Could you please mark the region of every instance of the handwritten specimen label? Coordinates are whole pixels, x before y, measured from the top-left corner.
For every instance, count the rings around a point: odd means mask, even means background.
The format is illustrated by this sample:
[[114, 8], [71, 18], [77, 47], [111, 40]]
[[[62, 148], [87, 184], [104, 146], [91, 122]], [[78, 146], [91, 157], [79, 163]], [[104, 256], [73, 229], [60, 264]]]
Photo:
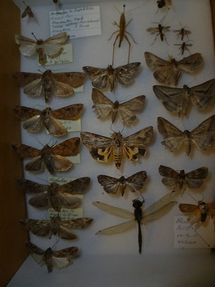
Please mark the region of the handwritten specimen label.
[[77, 38], [98, 35], [102, 34], [101, 33], [100, 6], [84, 6], [70, 9], [51, 11], [49, 12], [50, 26], [50, 30], [51, 36], [61, 32], [67, 32], [72, 39]]
[[213, 222], [211, 221], [208, 222], [207, 226], [202, 226], [196, 227], [190, 224], [190, 223], [185, 216], [175, 216], [175, 248], [210, 248], [214, 246], [214, 232], [210, 232], [214, 229]]

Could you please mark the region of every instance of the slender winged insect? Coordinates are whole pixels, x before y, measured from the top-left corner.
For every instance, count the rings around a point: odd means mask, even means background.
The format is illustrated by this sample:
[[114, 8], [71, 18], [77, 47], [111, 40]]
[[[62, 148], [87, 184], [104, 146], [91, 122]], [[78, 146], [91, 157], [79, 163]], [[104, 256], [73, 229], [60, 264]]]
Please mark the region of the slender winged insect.
[[169, 9], [172, 5], [172, 0], [157, 0], [156, 3], [157, 3], [157, 7], [161, 9], [164, 8], [168, 8]]
[[159, 23], [156, 27], [151, 27], [147, 28], [147, 32], [148, 32], [153, 35], [155, 35], [155, 37], [152, 44], [155, 44], [153, 43], [157, 40], [158, 36], [163, 43], [164, 39], [167, 43], [166, 34], [168, 32], [170, 32], [170, 26], [164, 26]]
[[108, 213], [128, 220], [124, 222], [98, 231], [97, 234], [107, 235], [111, 235], [124, 232], [134, 227], [138, 224], [138, 237], [139, 253], [141, 253], [142, 247], [142, 239], [141, 224], [145, 225], [150, 222], [159, 219], [163, 215], [167, 213], [176, 203], [175, 199], [178, 194], [177, 192], [172, 192], [164, 196], [144, 210], [142, 208], [143, 201], [137, 200], [133, 200], [134, 213], [128, 211], [128, 210], [113, 206], [99, 201], [93, 202], [93, 205], [104, 211]]
[[116, 21], [112, 24], [117, 27], [117, 30], [113, 32], [109, 40], [115, 35], [115, 38], [113, 43], [112, 62], [112, 66], [114, 63], [114, 57], [115, 47], [117, 43], [117, 39], [118, 41], [118, 47], [120, 48], [124, 40], [127, 41], [128, 45], [128, 64], [130, 61], [131, 43], [129, 37], [133, 40], [134, 43], [136, 43], [132, 35], [127, 30], [126, 31], [127, 27], [132, 20], [131, 18], [127, 23], [126, 20], [125, 13], [125, 9], [126, 5], [123, 5], [123, 12], [121, 13], [119, 23], [116, 22]]
[[189, 47], [192, 47], [192, 44], [184, 41], [183, 42], [179, 44], [175, 44], [173, 45], [178, 46], [180, 51], [181, 55], [184, 55], [185, 52], [189, 52], [190, 53]]
[[37, 263], [41, 266], [47, 265], [46, 266], [49, 273], [53, 271], [54, 268], [59, 269], [65, 268], [73, 263], [73, 259], [79, 256], [80, 255], [80, 251], [78, 247], [70, 247], [59, 250], [54, 250], [50, 247], [45, 250], [42, 249], [30, 242], [29, 241], [26, 245], [29, 250], [32, 257], [35, 261]]
[[182, 28], [174, 30], [173, 31], [175, 34], [176, 32], [177, 37], [180, 38], [181, 41], [184, 41], [185, 37], [189, 40], [189, 36], [191, 33], [191, 31], [182, 27]]

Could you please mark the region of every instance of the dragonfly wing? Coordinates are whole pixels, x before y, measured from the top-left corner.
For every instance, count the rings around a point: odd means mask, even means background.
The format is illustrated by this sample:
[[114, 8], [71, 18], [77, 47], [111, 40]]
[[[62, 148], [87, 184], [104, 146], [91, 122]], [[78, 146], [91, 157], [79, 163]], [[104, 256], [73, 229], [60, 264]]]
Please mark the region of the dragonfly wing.
[[95, 201], [94, 203], [93, 201], [93, 205], [106, 212], [113, 215], [126, 219], [130, 219], [134, 218], [133, 213], [129, 212], [128, 210], [116, 207], [99, 201]]
[[108, 235], [110, 235], [124, 232], [134, 227], [136, 224], [135, 220], [133, 219], [134, 220], [127, 221], [120, 224], [115, 225], [98, 231], [97, 234]]

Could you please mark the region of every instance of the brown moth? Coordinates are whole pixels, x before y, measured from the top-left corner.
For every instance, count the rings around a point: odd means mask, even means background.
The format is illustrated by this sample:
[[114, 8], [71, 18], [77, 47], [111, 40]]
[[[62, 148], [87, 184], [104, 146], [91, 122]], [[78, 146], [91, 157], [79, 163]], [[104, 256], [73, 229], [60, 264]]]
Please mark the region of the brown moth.
[[139, 62], [134, 62], [126, 65], [120, 66], [114, 69], [112, 65], [110, 65], [106, 68], [101, 68], [89, 66], [84, 66], [83, 69], [84, 71], [89, 77], [92, 82], [92, 85], [96, 88], [103, 90], [108, 90], [113, 91], [115, 88], [118, 82], [123, 85], [127, 86], [133, 84], [134, 80], [137, 75], [138, 74], [141, 63]]
[[176, 152], [180, 151], [182, 147], [184, 147], [187, 155], [190, 155], [192, 150], [193, 144], [202, 151], [207, 151], [215, 147], [215, 115], [213, 115], [207, 119], [200, 124], [194, 129], [191, 131], [187, 130], [181, 131], [171, 123], [162, 117], [158, 117], [157, 122], [158, 120], [158, 129], [161, 134], [164, 138], [164, 139], [161, 143], [168, 149], [172, 152]]
[[162, 177], [163, 175], [162, 182], [162, 183], [168, 187], [172, 190], [179, 190], [183, 192], [186, 188], [187, 187], [191, 189], [200, 188], [203, 184], [205, 180], [208, 176], [208, 168], [206, 167], [201, 167], [191, 171], [187, 173], [186, 174], [184, 170], [177, 171], [171, 168], [166, 166], [160, 165], [159, 168], [159, 172]]
[[146, 29], [146, 31], [153, 35], [155, 35], [155, 37], [153, 43], [157, 40], [158, 36], [159, 37], [161, 41], [166, 41], [166, 33], [169, 32], [170, 32], [170, 26], [164, 26], [160, 24], [159, 24], [155, 27], [150, 27]]
[[21, 18], [24, 18], [28, 16], [30, 18], [34, 18], [34, 14], [30, 6], [25, 3], [25, 1], [22, 1], [25, 6], [25, 8], [21, 15]]
[[78, 208], [81, 204], [81, 199], [73, 195], [82, 194], [87, 192], [90, 182], [90, 177], [82, 177], [64, 184], [60, 185], [56, 183], [52, 183], [49, 185], [45, 185], [30, 181], [31, 180], [20, 180], [19, 185], [24, 192], [36, 194], [35, 196], [30, 198], [29, 200], [29, 204], [37, 208], [52, 208], [59, 212], [63, 208]]
[[119, 23], [116, 22], [116, 20], [113, 24], [117, 27], [117, 30], [113, 32], [109, 40], [115, 35], [115, 37], [113, 45], [112, 64], [113, 66], [114, 62], [114, 55], [115, 47], [118, 39], [118, 47], [121, 47], [123, 40], [127, 41], [128, 45], [128, 64], [130, 60], [131, 42], [129, 38], [131, 38], [135, 44], [135, 41], [131, 34], [132, 33], [127, 32], [127, 27], [131, 21], [133, 19], [130, 19], [127, 23], [125, 15], [125, 9], [126, 5], [123, 5], [123, 12], [121, 13]]
[[118, 101], [113, 102], [100, 91], [97, 89], [93, 88], [92, 91], [92, 95], [93, 107], [98, 119], [105, 120], [111, 118], [113, 124], [116, 120], [118, 116], [119, 117], [124, 125], [126, 126], [130, 126], [136, 123], [137, 123], [138, 119], [136, 115], [136, 113], [138, 113], [142, 112], [144, 107], [145, 101], [145, 97], [144, 95], [138, 96], [134, 98], [123, 103], [119, 103]]
[[127, 158], [129, 160], [134, 161], [138, 161], [140, 156], [144, 156], [146, 152], [146, 148], [152, 143], [153, 137], [153, 128], [154, 127], [150, 126], [124, 138], [120, 132], [114, 132], [111, 137], [107, 137], [100, 135], [88, 132], [82, 132], [81, 137], [82, 143], [88, 148], [91, 155], [94, 159], [100, 162], [107, 163], [113, 161], [118, 169], [121, 166], [123, 159]]
[[74, 137], [51, 147], [47, 144], [40, 150], [36, 148], [23, 144], [11, 145], [20, 157], [22, 159], [29, 158], [33, 158], [33, 160], [29, 162], [25, 165], [25, 170], [33, 172], [41, 172], [46, 168], [52, 175], [57, 171], [66, 171], [72, 168], [73, 164], [71, 160], [65, 157], [73, 156], [77, 155], [80, 151], [80, 138]]
[[55, 96], [64, 98], [74, 95], [74, 89], [83, 86], [85, 79], [85, 74], [81, 72], [72, 72], [54, 73], [50, 70], [47, 70], [43, 73], [37, 73], [19, 72], [14, 75], [20, 85], [20, 86], [24, 87], [24, 93], [31, 97], [35, 98], [42, 97], [45, 99], [45, 102], [49, 102], [52, 97]]
[[26, 219], [20, 221], [25, 227], [27, 230], [38, 236], [47, 236], [50, 238], [54, 235], [58, 235], [60, 238], [68, 240], [72, 240], [77, 239], [77, 236], [73, 233], [73, 229], [83, 229], [87, 227], [92, 223], [93, 219], [87, 217], [71, 219], [72, 220], [62, 220], [58, 217], [54, 217], [49, 220]]
[[160, 58], [154, 54], [153, 54], [149, 52], [145, 52], [145, 58], [147, 66], [154, 72], [153, 75], [155, 79], [159, 82], [163, 84], [176, 86], [177, 85], [180, 78], [181, 78], [182, 72], [187, 73], [192, 75], [195, 74], [201, 70], [203, 66], [203, 59], [200, 53], [196, 53], [182, 59], [178, 61], [173, 58], [169, 60], [165, 60]]
[[158, 99], [159, 99], [168, 111], [178, 115], [180, 117], [187, 116], [189, 112], [192, 104], [200, 111], [203, 111], [210, 107], [212, 103], [215, 98], [215, 78], [210, 80], [196, 86], [190, 87], [184, 84], [183, 88], [179, 88], [157, 85], [153, 85], [153, 90]]
[[45, 250], [42, 249], [30, 242], [29, 241], [26, 245], [29, 250], [31, 255], [35, 261], [37, 263], [42, 266], [46, 265], [48, 272], [52, 272], [54, 268], [59, 269], [65, 268], [73, 263], [73, 259], [79, 256], [80, 255], [80, 251], [78, 247], [70, 247], [66, 248], [56, 251], [54, 250], [50, 247]]
[[191, 224], [195, 224], [199, 225], [200, 224], [207, 225], [209, 218], [210, 218], [214, 219], [215, 215], [215, 202], [207, 203], [200, 201], [199, 200], [198, 205], [192, 204], [183, 203], [179, 204], [179, 208], [181, 212], [188, 216], [188, 220], [189, 220]]
[[172, 5], [172, 0], [158, 0], [156, 1], [157, 3], [157, 7], [160, 8], [165, 8], [165, 7], [169, 9]]
[[30, 57], [35, 56], [33, 55], [37, 54], [39, 58], [39, 63], [44, 66], [47, 62], [47, 57], [54, 58], [58, 57], [62, 53], [64, 49], [63, 46], [67, 43], [69, 39], [69, 35], [65, 32], [63, 32], [55, 35], [46, 39], [47, 40], [37, 39], [31, 39], [27, 37], [20, 35], [15, 35], [15, 41], [16, 43], [19, 47], [20, 52], [23, 56]]
[[142, 210], [142, 205], [144, 201], [134, 200], [133, 203], [134, 211], [133, 213], [125, 209], [110, 205], [100, 201], [93, 202], [93, 205], [102, 210], [112, 215], [117, 216], [121, 218], [127, 219], [127, 221], [98, 231], [97, 234], [107, 235], [111, 235], [120, 233], [124, 232], [133, 228], [138, 224], [138, 237], [139, 253], [141, 253], [142, 245], [142, 241], [141, 224], [145, 225], [150, 222], [156, 220], [166, 213], [176, 204], [175, 197], [175, 192], [171, 192], [171, 193], [164, 196], [144, 210]]
[[109, 194], [119, 194], [124, 195], [126, 191], [137, 192], [141, 192], [144, 186], [147, 179], [147, 175], [146, 171], [140, 171], [126, 178], [123, 176], [117, 178], [105, 175], [98, 175], [97, 177], [98, 181], [106, 192]]
[[57, 137], [67, 135], [68, 133], [67, 129], [63, 125], [59, 120], [76, 120], [80, 119], [83, 109], [83, 104], [76, 104], [53, 110], [49, 107], [48, 107], [41, 111], [41, 110], [23, 106], [16, 106], [14, 110], [17, 117], [23, 121], [23, 128], [27, 130], [28, 132], [33, 133], [38, 133], [44, 130], [44, 129], [50, 134]]
[[191, 33], [191, 31], [182, 27], [182, 28], [174, 30], [172, 31], [175, 32], [178, 38], [180, 38], [181, 41], [184, 41], [185, 37], [188, 39], [188, 37]]

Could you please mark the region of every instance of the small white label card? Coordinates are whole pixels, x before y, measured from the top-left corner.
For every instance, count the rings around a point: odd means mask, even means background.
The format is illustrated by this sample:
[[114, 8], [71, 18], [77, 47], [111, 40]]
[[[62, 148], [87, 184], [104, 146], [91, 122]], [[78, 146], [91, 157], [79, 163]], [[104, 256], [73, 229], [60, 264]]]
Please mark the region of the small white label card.
[[175, 216], [175, 243], [174, 241], [175, 248], [210, 248], [214, 247], [215, 240], [214, 225], [212, 219], [208, 222], [207, 226], [202, 226], [196, 227], [192, 225], [191, 224], [187, 219], [187, 217], [180, 215], [182, 216]]
[[49, 14], [50, 26], [50, 30], [51, 36], [61, 32], [67, 32], [70, 36], [71, 39], [90, 36], [101, 35], [101, 27], [100, 6], [82, 6], [80, 7], [56, 11], [50, 11]]

